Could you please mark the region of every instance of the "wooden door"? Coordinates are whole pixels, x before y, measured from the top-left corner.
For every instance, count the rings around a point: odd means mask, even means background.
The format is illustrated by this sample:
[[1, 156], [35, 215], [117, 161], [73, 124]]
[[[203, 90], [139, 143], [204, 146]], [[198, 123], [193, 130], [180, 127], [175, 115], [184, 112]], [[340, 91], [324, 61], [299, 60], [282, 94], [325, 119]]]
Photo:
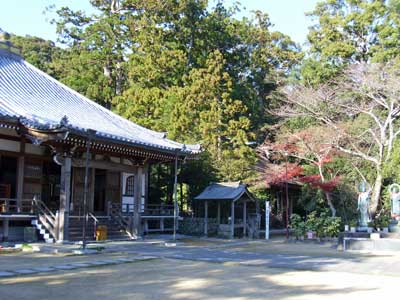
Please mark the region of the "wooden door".
[[[85, 168], [74, 167], [72, 174], [73, 178], [72, 182], [73, 182], [72, 192], [71, 211], [74, 214], [82, 215], [83, 213], [84, 192], [85, 172]], [[93, 206], [91, 202], [93, 198], [92, 169], [89, 169], [88, 184], [87, 204], [89, 209]]]
[[121, 202], [121, 189], [120, 178], [121, 176], [120, 172], [116, 171], [107, 170], [106, 177], [106, 199], [107, 203], [109, 201], [113, 203], [120, 204]]

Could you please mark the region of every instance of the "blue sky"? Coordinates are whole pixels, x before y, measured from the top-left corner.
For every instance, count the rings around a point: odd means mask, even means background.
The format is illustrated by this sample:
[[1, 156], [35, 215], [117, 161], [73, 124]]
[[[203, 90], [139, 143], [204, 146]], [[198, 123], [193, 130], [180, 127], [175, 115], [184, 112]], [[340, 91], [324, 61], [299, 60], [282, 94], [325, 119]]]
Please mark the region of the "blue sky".
[[[89, 1], [85, 0], [15, 0], [7, 1], [3, 0], [1, 4], [0, 15], [0, 28], [6, 31], [20, 35], [32, 35], [55, 41], [57, 37], [55, 33], [55, 27], [49, 23], [50, 15], [42, 14], [46, 7], [55, 3], [57, 7], [68, 6], [74, 9], [89, 10], [90, 6]], [[293, 40], [301, 44], [305, 43], [308, 27], [311, 23], [304, 15], [304, 13], [313, 9], [318, 0], [241, 0], [240, 3], [247, 8], [241, 12], [241, 15], [247, 15], [253, 10], [260, 10], [269, 14], [271, 21], [274, 25], [274, 29], [282, 32], [291, 36]]]

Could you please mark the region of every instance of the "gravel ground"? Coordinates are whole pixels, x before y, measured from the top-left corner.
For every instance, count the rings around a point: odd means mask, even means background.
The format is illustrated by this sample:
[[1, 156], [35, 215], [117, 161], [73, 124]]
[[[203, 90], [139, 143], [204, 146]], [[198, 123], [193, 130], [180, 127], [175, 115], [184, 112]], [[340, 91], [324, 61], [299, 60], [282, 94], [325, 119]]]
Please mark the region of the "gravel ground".
[[148, 299], [232, 299], [236, 300], [253, 299], [369, 299], [375, 300], [386, 296], [390, 297], [397, 294], [398, 277], [367, 275], [369, 274], [352, 274], [341, 272], [328, 272], [296, 271], [285, 269], [232, 265], [228, 263], [221, 264], [165, 259], [156, 260], [95, 268], [58, 272], [46, 275], [6, 278], [0, 280], [0, 294], [2, 299], [15, 299], [24, 300], [39, 299], [43, 300], [50, 299], [107, 299], [118, 300], [133, 299], [137, 300]]
[[[100, 254], [84, 255], [70, 255], [71, 251], [80, 246], [74, 245], [39, 245], [44, 252], [36, 253], [21, 253], [0, 255], [0, 299], [117, 299], [218, 299], [361, 299], [365, 300], [397, 294], [397, 283], [400, 278], [400, 255], [393, 253], [383, 254], [338, 252], [332, 243], [301, 243], [287, 242], [283, 239], [275, 239], [268, 241], [251, 241], [239, 240], [229, 241], [210, 239], [184, 238], [176, 244], [159, 240], [131, 242], [113, 242], [102, 244], [103, 250]], [[44, 273], [29, 274], [34, 268], [53, 269]], [[147, 261], [131, 261], [147, 255], [157, 258]], [[101, 261], [111, 261], [122, 260], [123, 263], [103, 265]], [[71, 265], [75, 265], [75, 269], [71, 269]]]

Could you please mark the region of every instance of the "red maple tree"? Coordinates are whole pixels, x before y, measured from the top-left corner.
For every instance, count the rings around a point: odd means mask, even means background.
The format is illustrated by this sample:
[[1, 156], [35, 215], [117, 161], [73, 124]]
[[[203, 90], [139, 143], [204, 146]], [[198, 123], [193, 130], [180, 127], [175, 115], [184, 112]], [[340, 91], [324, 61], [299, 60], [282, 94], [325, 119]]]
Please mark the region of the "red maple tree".
[[[268, 172], [266, 179], [267, 185], [276, 184], [281, 184], [287, 182], [296, 182], [310, 185], [311, 187], [319, 189], [323, 191], [326, 197], [327, 203], [331, 210], [332, 216], [336, 216], [336, 210], [333, 204], [331, 193], [336, 188], [340, 181], [340, 177], [329, 168], [329, 163], [333, 162], [334, 158], [337, 153], [328, 141], [333, 138], [326, 129], [312, 128], [280, 137], [283, 142], [266, 142], [261, 148], [265, 155], [270, 159], [278, 163], [279, 167], [274, 169], [275, 172]], [[307, 164], [315, 166], [318, 170], [316, 174], [308, 175], [304, 175], [304, 170], [302, 165]], [[287, 163], [288, 157], [295, 160], [295, 163]], [[283, 157], [287, 161], [282, 164], [281, 161]]]

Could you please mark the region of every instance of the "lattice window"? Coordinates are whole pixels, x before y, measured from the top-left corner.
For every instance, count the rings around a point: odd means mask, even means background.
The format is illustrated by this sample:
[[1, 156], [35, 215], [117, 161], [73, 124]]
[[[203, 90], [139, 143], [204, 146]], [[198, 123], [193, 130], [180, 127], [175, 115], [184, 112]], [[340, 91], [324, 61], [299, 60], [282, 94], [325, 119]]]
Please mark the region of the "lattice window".
[[134, 175], [133, 175], [126, 177], [126, 184], [125, 195], [128, 196], [134, 196]]

